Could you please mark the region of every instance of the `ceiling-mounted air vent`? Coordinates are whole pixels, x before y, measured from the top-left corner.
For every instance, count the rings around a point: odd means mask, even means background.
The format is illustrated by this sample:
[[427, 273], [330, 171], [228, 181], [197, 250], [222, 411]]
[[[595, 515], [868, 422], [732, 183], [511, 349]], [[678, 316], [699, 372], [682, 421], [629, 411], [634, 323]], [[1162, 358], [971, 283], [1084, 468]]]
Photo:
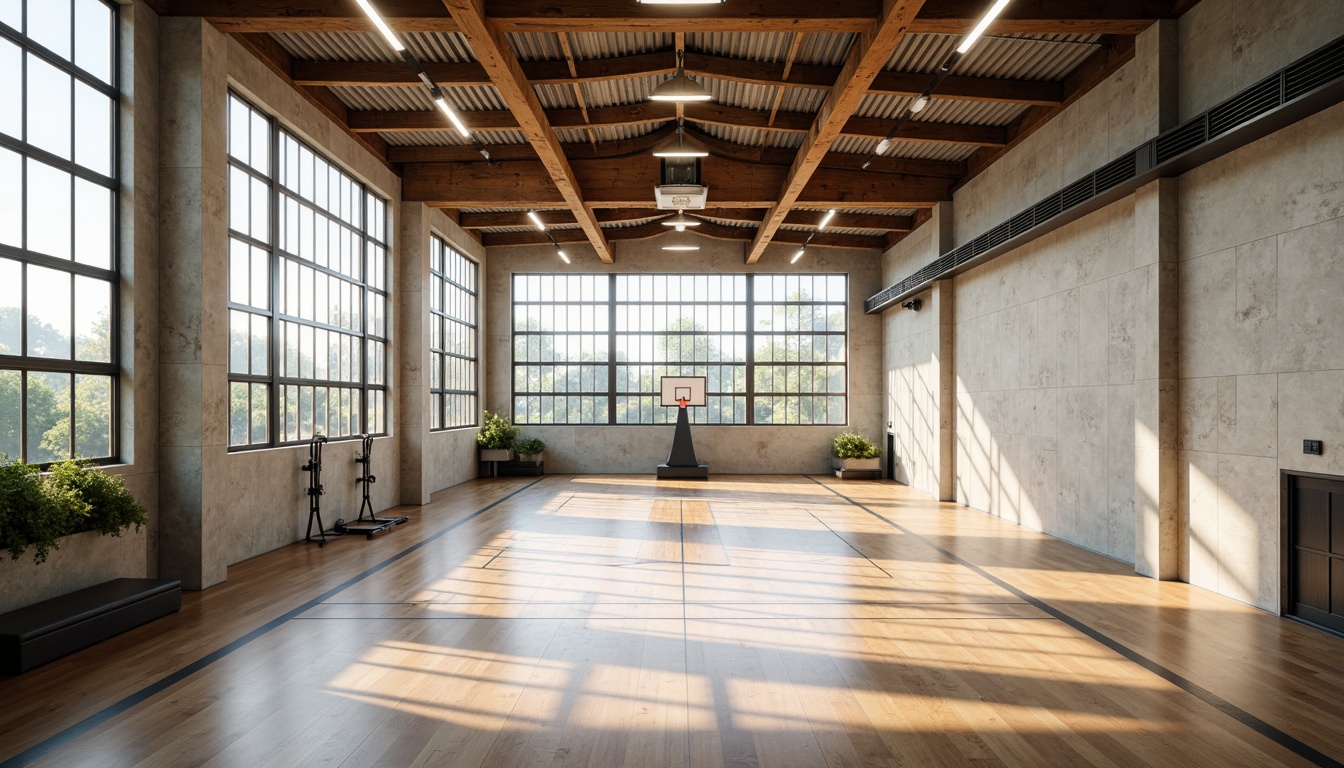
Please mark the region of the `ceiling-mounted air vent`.
[[869, 298], [865, 303], [867, 313], [879, 312], [927, 288], [933, 281], [954, 275], [1011, 250], [1121, 198], [1156, 178], [1174, 177], [1344, 100], [1344, 37], [1341, 37], [1201, 114], [1116, 159], [936, 259], [932, 263]]
[[700, 159], [696, 157], [668, 157], [661, 160], [661, 184], [655, 188], [655, 200], [659, 210], [703, 210], [706, 206], [708, 189], [701, 183], [700, 170]]

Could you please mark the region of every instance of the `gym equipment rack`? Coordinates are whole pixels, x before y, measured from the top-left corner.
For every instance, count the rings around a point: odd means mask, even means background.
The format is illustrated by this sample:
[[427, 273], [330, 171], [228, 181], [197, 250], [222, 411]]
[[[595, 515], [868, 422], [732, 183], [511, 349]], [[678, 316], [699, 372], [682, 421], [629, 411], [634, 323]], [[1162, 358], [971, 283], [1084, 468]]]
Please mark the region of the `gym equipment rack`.
[[[309, 472], [309, 483], [307, 493], [310, 503], [310, 513], [305, 541], [318, 544], [321, 549], [329, 539], [341, 536], [344, 532], [334, 529], [330, 531], [325, 530], [321, 517], [320, 498], [325, 493], [321, 480], [322, 446], [329, 441], [324, 435], [316, 434], [310, 441], [308, 463], [301, 466], [301, 471]], [[317, 525], [317, 536], [313, 532], [314, 521]]]
[[361, 475], [354, 480], [362, 489], [362, 499], [358, 520], [351, 522], [338, 521], [337, 530], [342, 533], [363, 534], [369, 539], [380, 533], [407, 522], [409, 518], [405, 516], [382, 518], [376, 517], [370, 495], [371, 487], [378, 480], [371, 472], [371, 454], [374, 438], [370, 435], [363, 435], [362, 440], [362, 454], [356, 456], [355, 461], [360, 466]]

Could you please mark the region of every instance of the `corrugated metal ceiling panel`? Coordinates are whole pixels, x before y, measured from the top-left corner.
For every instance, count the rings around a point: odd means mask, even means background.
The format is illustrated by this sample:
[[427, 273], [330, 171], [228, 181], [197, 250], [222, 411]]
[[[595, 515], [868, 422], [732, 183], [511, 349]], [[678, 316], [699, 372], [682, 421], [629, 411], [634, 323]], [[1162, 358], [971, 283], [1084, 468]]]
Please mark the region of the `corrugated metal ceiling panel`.
[[713, 102], [718, 104], [756, 110], [768, 111], [774, 102], [778, 87], [707, 78], [703, 78], [702, 82], [707, 86], [713, 96]]
[[569, 40], [576, 59], [585, 59], [606, 58], [669, 49], [674, 45], [674, 34], [659, 32], [592, 32], [588, 33], [570, 33]]
[[397, 61], [397, 55], [380, 36], [373, 33], [313, 32], [298, 33], [272, 33], [271, 37], [277, 42], [294, 58], [308, 60], [366, 61]]
[[[391, 132], [381, 134], [389, 144], [404, 146], [466, 146], [474, 144], [471, 138], [463, 137], [455, 130], [446, 130]], [[481, 130], [473, 132], [473, 136], [488, 147], [509, 144], [527, 144], [527, 138], [519, 130]]]
[[375, 86], [331, 86], [330, 91], [348, 107], [353, 110], [404, 111], [423, 111], [435, 109], [434, 102], [425, 88], [410, 88]]
[[690, 50], [730, 57], [755, 61], [782, 62], [786, 56], [792, 41], [793, 33], [783, 32], [732, 32], [728, 33], [691, 33], [686, 36], [686, 48]]
[[[951, 74], [971, 76], [1037, 80], [1060, 80], [1096, 50], [1096, 35], [1032, 35], [1028, 36], [987, 36], [977, 43], [970, 52], [958, 62]], [[960, 36], [936, 34], [911, 34], [904, 37], [888, 61], [887, 68], [895, 70], [934, 73], [950, 55], [959, 43]]]
[[653, 88], [665, 78], [659, 74], [636, 78], [623, 78], [612, 80], [584, 83], [583, 87], [585, 99], [590, 107], [598, 107], [640, 103], [646, 101]]
[[842, 64], [855, 37], [854, 33], [837, 33], [816, 32], [805, 34], [794, 63], [836, 66]]
[[524, 61], [543, 60], [558, 60], [564, 58], [563, 51], [560, 45], [557, 33], [549, 32], [512, 32], [505, 35], [520, 59]]
[[467, 62], [476, 60], [465, 38], [460, 33], [434, 32], [401, 33], [401, 38], [413, 54], [422, 61], [441, 62]]
[[[1026, 109], [1026, 105], [1018, 104], [947, 99], [941, 99], [934, 97], [930, 103], [914, 120], [922, 121], [976, 125], [1007, 125]], [[907, 108], [913, 100], [909, 97], [890, 94], [867, 94], [856, 113], [860, 117], [890, 118], [894, 122]]]

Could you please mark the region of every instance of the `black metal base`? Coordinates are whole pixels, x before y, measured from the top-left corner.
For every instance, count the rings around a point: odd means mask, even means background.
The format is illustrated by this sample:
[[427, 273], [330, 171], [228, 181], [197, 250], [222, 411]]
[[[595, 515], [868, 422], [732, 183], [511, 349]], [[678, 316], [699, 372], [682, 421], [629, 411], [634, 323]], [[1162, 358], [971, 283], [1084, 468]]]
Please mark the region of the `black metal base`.
[[709, 476], [708, 464], [701, 464], [693, 466], [670, 466], [666, 464], [659, 464], [657, 468], [656, 475], [658, 479], [694, 479], [707, 480]]
[[390, 518], [376, 518], [372, 520], [354, 521], [338, 526], [337, 531], [344, 534], [355, 535], [364, 535], [369, 539], [373, 538], [376, 534], [384, 532], [398, 525], [408, 522], [409, 518], [404, 516]]

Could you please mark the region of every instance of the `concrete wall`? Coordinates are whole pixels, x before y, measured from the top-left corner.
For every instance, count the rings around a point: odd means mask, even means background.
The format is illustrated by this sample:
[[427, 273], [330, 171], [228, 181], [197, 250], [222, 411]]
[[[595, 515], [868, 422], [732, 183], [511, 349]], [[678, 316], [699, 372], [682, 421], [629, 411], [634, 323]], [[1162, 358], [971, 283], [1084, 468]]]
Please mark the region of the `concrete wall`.
[[[1328, 449], [1344, 439], [1344, 294], [1344, 220], [1344, 105], [1315, 116], [1173, 180], [1162, 181], [951, 281], [955, 391], [956, 499], [1131, 563], [1143, 574], [1181, 579], [1269, 610], [1280, 610], [1280, 470], [1344, 475], [1344, 455]], [[955, 246], [1126, 150], [1344, 33], [1344, 5], [1330, 1], [1205, 0], [1175, 25], [1156, 25], [1139, 37], [1134, 60], [958, 192], [951, 206]], [[896, 427], [912, 435], [901, 448], [909, 482], [933, 493], [933, 372], [945, 368], [932, 343], [945, 334], [931, 317], [894, 308], [885, 313], [887, 405]], [[884, 256], [884, 284], [902, 278], [932, 258], [938, 225], [933, 219]], [[1300, 453], [1302, 438], [1324, 439], [1328, 450], [1319, 458]], [[937, 289], [925, 293], [926, 306], [947, 303]]]
[[[512, 357], [510, 285], [514, 272], [730, 273], [845, 272], [850, 280], [849, 392], [850, 426], [695, 426], [693, 430], [697, 457], [710, 465], [711, 474], [828, 472], [832, 437], [847, 429], [859, 432], [878, 442], [882, 434], [881, 381], [881, 319], [863, 315], [863, 300], [879, 289], [880, 265], [871, 252], [813, 248], [796, 266], [787, 263], [793, 249], [774, 248], [755, 266], [744, 265], [742, 243], [700, 238], [702, 250], [669, 257], [656, 239], [617, 242], [614, 265], [603, 265], [585, 248], [573, 248], [573, 265], [561, 264], [551, 247], [490, 248], [487, 292], [490, 300], [488, 348], [493, 364], [488, 375], [486, 408], [511, 415]], [[523, 433], [545, 440], [547, 472], [606, 472], [646, 474], [666, 459], [672, 440], [673, 426], [522, 426]]]

